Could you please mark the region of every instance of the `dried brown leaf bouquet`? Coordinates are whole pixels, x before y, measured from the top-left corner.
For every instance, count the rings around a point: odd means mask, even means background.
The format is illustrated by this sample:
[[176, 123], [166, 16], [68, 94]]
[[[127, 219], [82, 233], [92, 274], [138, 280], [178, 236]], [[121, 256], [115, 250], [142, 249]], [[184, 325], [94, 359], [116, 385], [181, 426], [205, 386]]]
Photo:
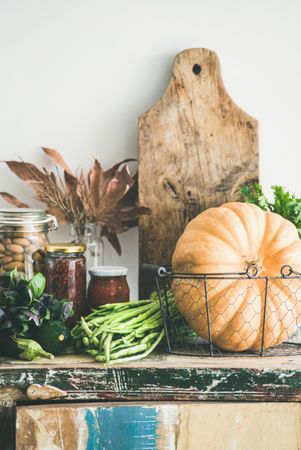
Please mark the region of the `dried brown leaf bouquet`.
[[[121, 255], [121, 248], [117, 234], [125, 231], [129, 228], [138, 224], [138, 216], [151, 213], [148, 208], [137, 206], [137, 176], [132, 176], [126, 163], [135, 160], [131, 159], [124, 160], [116, 164], [105, 172], [96, 158], [94, 164], [86, 176], [81, 168], [77, 174], [73, 173], [58, 151], [48, 148], [41, 148], [55, 163], [55, 173], [44, 168], [40, 169], [33, 164], [22, 161], [5, 161], [10, 170], [33, 189], [38, 200], [46, 204], [48, 212], [56, 216], [59, 222], [73, 224], [76, 229], [82, 229], [86, 223], [98, 223], [102, 229], [101, 234], [107, 238], [117, 252]], [[18, 207], [29, 207], [8, 192], [0, 192], [1, 196], [8, 202]], [[61, 175], [59, 168], [63, 169], [63, 175]]]

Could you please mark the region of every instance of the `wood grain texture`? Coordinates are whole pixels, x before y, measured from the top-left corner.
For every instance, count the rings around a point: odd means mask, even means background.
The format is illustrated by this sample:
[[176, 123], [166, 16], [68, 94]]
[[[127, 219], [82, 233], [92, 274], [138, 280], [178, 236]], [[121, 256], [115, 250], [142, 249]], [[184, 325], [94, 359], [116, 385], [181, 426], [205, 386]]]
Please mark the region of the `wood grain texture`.
[[114, 404], [55, 406], [25, 406], [17, 408], [16, 450], [188, 450], [231, 450], [235, 449], [248, 450], [298, 450], [301, 445], [301, 404], [272, 404], [266, 403], [256, 404], [248, 403], [235, 405], [222, 403], [216, 404], [201, 403], [197, 404], [163, 404]]
[[301, 443], [301, 404], [294, 404], [280, 403], [272, 404], [268, 403], [254, 404], [247, 403], [235, 405], [231, 404], [216, 403], [201, 405], [181, 405], [181, 425], [176, 450], [183, 450], [237, 450], [299, 450]]
[[[57, 357], [54, 361], [42, 360], [32, 363], [2, 359], [0, 366], [0, 400], [2, 404], [0, 411], [0, 449], [10, 450], [14, 449], [14, 406], [16, 401], [26, 399], [26, 388], [34, 383], [50, 386], [66, 391], [67, 395], [63, 400], [72, 406], [74, 401], [103, 401], [107, 402], [118, 401], [152, 401], [156, 402], [167, 401], [225, 401], [232, 402], [231, 408], [235, 408], [243, 401], [301, 403], [301, 356], [267, 358], [200, 358], [161, 354], [156, 354], [147, 359], [114, 367], [109, 367], [93, 362], [87, 357], [78, 355]], [[94, 430], [90, 438], [91, 443], [98, 432], [99, 414], [93, 411], [86, 414], [90, 421], [89, 430]], [[71, 423], [69, 428], [74, 436], [84, 436], [83, 421], [82, 426], [75, 429]], [[62, 431], [66, 420], [67, 425], [75, 419], [67, 413], [60, 418]], [[31, 431], [35, 426], [31, 417], [27, 417], [27, 428]], [[52, 439], [57, 447], [62, 444], [57, 433]], [[106, 417], [111, 417], [109, 412], [103, 412], [101, 421]], [[174, 422], [170, 422], [169, 427], [176, 426], [179, 416]], [[162, 432], [166, 437], [165, 428], [161, 427]], [[77, 441], [71, 440], [71, 444], [75, 446]], [[188, 438], [182, 435], [183, 442]], [[36, 448], [27, 446], [27, 450]], [[187, 418], [183, 412], [183, 420]], [[42, 424], [40, 430], [43, 435]]]
[[[243, 369], [245, 368], [262, 370], [266, 369], [287, 370], [301, 371], [301, 354], [283, 356], [263, 357], [256, 356], [220, 357], [207, 357], [191, 356], [171, 354], [157, 350], [148, 357], [140, 360], [114, 365], [114, 368], [136, 368], [163, 369], [170, 368], [174, 369], [178, 368], [192, 368], [205, 369], [216, 368]], [[11, 359], [0, 357], [0, 370], [11, 369], [17, 369], [21, 371], [25, 368], [43, 368], [48, 367], [55, 370], [73, 368], [105, 368], [105, 365], [95, 361], [88, 355], [81, 354], [76, 354], [72, 355], [63, 355], [57, 356], [52, 360], [41, 358], [37, 360], [29, 362], [23, 360]], [[2, 400], [0, 388], [0, 401]]]
[[140, 244], [140, 263], [169, 264], [177, 241], [185, 226], [192, 218], [205, 209], [237, 198], [237, 192], [241, 184], [258, 179], [258, 122], [239, 108], [230, 98], [224, 86], [221, 76], [219, 60], [215, 53], [206, 49], [188, 49], [177, 55], [174, 63], [171, 81], [166, 91], [159, 101], [139, 118], [139, 202], [153, 209], [151, 215], [142, 217], [139, 222]]

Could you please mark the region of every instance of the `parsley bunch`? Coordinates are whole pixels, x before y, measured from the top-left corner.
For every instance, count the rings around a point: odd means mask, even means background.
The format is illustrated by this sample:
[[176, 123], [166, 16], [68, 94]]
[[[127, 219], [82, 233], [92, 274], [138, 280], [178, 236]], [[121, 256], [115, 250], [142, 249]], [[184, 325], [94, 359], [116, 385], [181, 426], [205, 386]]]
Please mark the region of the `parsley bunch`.
[[271, 186], [274, 196], [273, 201], [269, 201], [267, 197], [264, 194], [262, 186], [256, 182], [250, 185], [243, 185], [240, 189], [243, 201], [255, 204], [265, 211], [270, 211], [280, 215], [294, 224], [298, 230], [299, 236], [301, 239], [301, 199], [289, 193], [284, 187], [277, 185]]

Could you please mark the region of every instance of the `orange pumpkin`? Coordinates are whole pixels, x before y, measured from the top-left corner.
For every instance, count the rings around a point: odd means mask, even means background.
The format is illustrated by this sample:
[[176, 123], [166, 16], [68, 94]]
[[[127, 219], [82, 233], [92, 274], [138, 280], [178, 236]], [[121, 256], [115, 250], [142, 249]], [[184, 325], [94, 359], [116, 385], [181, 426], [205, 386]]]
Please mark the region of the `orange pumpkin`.
[[[296, 227], [290, 222], [277, 214], [263, 211], [258, 207], [247, 203], [231, 202], [218, 207], [205, 210], [189, 223], [177, 243], [172, 262], [173, 272], [212, 273], [235, 273], [244, 272], [251, 263], [258, 268], [258, 275], [271, 277], [280, 275], [280, 270], [283, 265], [289, 265], [296, 271], [301, 272], [301, 244]], [[172, 287], [177, 308], [194, 331], [202, 337], [208, 339], [208, 332], [205, 296], [205, 288], [208, 294], [208, 307], [211, 324], [211, 335], [213, 343], [220, 348], [231, 351], [260, 350], [262, 340], [266, 279], [206, 279], [206, 287], [203, 278], [198, 280], [174, 279]], [[301, 321], [301, 280], [284, 278], [282, 279], [269, 279], [266, 301], [264, 335], [264, 349], [280, 344], [295, 332]]]

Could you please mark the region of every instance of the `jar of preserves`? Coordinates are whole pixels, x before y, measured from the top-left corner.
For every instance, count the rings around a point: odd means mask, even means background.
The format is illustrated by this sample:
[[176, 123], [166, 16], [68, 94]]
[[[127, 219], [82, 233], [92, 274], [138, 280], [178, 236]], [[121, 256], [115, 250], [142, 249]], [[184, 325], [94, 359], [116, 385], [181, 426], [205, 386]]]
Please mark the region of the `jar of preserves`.
[[81, 244], [63, 243], [57, 243], [53, 244], [47, 244], [46, 249], [45, 274], [46, 276], [46, 292], [55, 296], [57, 300], [67, 299], [73, 303], [74, 315], [67, 320], [67, 325], [73, 327], [79, 318], [86, 314], [86, 260], [84, 255], [85, 249], [85, 245]]
[[88, 306], [91, 308], [97, 308], [97, 307], [107, 303], [115, 303], [129, 301], [129, 288], [126, 277], [128, 269], [121, 266], [99, 266], [88, 270], [91, 277], [88, 288]]
[[0, 273], [15, 269], [25, 272], [26, 276], [30, 278], [37, 272], [44, 272], [44, 267], [45, 247], [48, 241], [48, 232], [57, 229], [57, 222], [55, 217], [46, 213], [45, 209], [17, 208], [4, 208], [0, 210]]

